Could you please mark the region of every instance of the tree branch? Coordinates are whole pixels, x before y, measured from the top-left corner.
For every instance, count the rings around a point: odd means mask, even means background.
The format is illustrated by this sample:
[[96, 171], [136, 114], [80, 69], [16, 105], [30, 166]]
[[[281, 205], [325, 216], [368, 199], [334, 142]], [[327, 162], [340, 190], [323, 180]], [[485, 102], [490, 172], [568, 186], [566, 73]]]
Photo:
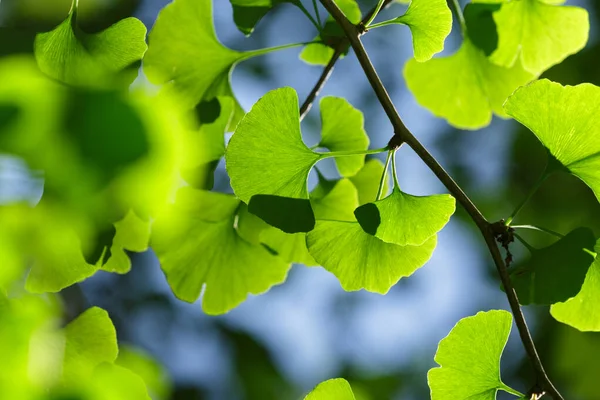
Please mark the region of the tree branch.
[[372, 64], [366, 51], [360, 39], [361, 33], [361, 28], [354, 25], [348, 20], [333, 0], [319, 0], [343, 29], [377, 97], [394, 128], [396, 138], [391, 139], [396, 142], [400, 141], [408, 144], [434, 173], [468, 213], [480, 230], [496, 266], [506, 293], [523, 345], [536, 373], [539, 386], [549, 395], [556, 400], [564, 400], [548, 377], [543, 367], [521, 309], [517, 295], [512, 285], [508, 271], [496, 242], [497, 235], [503, 234], [495, 229], [501, 224], [490, 224], [462, 189], [409, 130], [404, 124], [391, 99]]
[[[303, 120], [310, 110], [315, 100], [331, 75], [335, 65], [346, 49], [351, 44], [347, 38], [341, 41], [336, 47], [334, 54], [324, 69], [320, 77], [302, 105], [300, 109], [300, 120]], [[362, 26], [368, 21], [379, 11], [377, 6], [375, 6], [367, 13], [361, 22]], [[390, 5], [394, 0], [385, 0], [381, 8], [384, 9]]]

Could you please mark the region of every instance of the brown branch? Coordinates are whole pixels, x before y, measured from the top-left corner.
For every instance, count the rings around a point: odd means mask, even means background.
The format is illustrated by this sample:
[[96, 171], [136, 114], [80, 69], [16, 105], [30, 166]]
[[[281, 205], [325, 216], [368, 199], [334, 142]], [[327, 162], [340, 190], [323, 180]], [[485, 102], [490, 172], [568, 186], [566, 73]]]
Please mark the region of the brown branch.
[[360, 39], [361, 29], [349, 21], [333, 0], [319, 0], [343, 29], [378, 99], [385, 111], [394, 128], [395, 135], [399, 136], [399, 140], [408, 144], [434, 173], [469, 214], [481, 232], [496, 266], [506, 293], [523, 345], [536, 373], [537, 380], [542, 389], [555, 400], [564, 400], [546, 374], [520, 307], [517, 295], [512, 285], [509, 274], [496, 242], [497, 233], [492, 229], [493, 225], [488, 222], [479, 210], [460, 187], [404, 124], [391, 99], [372, 64], [366, 51]]

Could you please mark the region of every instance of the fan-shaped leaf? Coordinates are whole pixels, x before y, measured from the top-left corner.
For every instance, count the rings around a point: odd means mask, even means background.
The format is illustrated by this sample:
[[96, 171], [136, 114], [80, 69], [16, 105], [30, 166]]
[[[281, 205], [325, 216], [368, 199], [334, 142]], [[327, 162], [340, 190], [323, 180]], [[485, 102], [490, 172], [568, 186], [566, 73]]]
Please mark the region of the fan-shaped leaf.
[[[379, 185], [384, 169], [384, 164], [379, 160], [374, 158], [366, 161], [364, 167], [355, 175], [349, 178], [356, 188], [358, 192], [359, 200], [359, 206], [367, 203], [376, 201]], [[382, 193], [385, 195], [389, 192], [389, 176], [386, 176]]]
[[544, 79], [535, 82], [516, 91], [507, 101], [504, 107], [507, 113], [532, 131], [540, 141], [560, 163], [589, 186], [600, 202], [600, 137], [597, 133], [600, 128], [600, 115], [597, 111], [597, 107], [600, 102], [600, 88], [590, 84], [583, 84], [576, 86], [564, 86]]
[[473, 45], [467, 37], [458, 51], [451, 56], [436, 58], [420, 63], [413, 59], [406, 64], [404, 71], [407, 84], [419, 104], [428, 109], [436, 116], [444, 118], [453, 126], [466, 129], [478, 129], [486, 126], [491, 122], [492, 112], [502, 117], [506, 115], [502, 109], [502, 105], [508, 96], [518, 87], [533, 79], [534, 75], [525, 71], [518, 62], [511, 68], [504, 68], [491, 63], [482, 51]]
[[493, 310], [486, 312], [480, 312], [473, 316], [461, 319], [446, 337], [440, 341], [434, 360], [441, 366], [428, 371], [428, 380], [432, 400], [495, 400], [497, 391], [502, 390], [520, 396], [524, 396], [504, 385], [500, 377], [500, 359], [510, 333], [513, 318], [509, 312], [501, 310]]
[[[147, 47], [145, 40], [146, 29], [143, 23], [135, 18], [128, 18], [120, 21], [105, 30], [98, 33], [90, 34], [84, 32], [77, 26], [77, 1], [74, 0], [74, 5], [67, 19], [56, 28], [50, 32], [38, 34], [35, 40], [34, 53], [38, 64], [41, 70], [53, 78], [72, 85], [93, 85], [102, 82], [113, 83], [118, 74], [142, 59]], [[127, 78], [116, 83], [130, 84], [137, 75], [137, 69], [133, 69]]]
[[408, 245], [421, 245], [438, 232], [447, 224], [455, 209], [455, 199], [449, 195], [413, 196], [405, 193], [395, 187], [391, 195], [381, 200], [363, 205], [355, 210], [355, 214], [358, 221], [364, 230], [368, 233], [375, 236], [385, 242], [403, 246]]
[[307, 244], [310, 253], [318, 263], [337, 277], [345, 290], [352, 291], [363, 289], [373, 292], [384, 294], [403, 277], [409, 276], [430, 259], [437, 242], [436, 237], [432, 237], [421, 246], [402, 246], [386, 243], [375, 237], [366, 233], [357, 222], [346, 222], [319, 220], [316, 224], [315, 229], [307, 234]]
[[[171, 287], [176, 296], [185, 301], [194, 302], [199, 296], [204, 286], [202, 306], [204, 311], [209, 314], [222, 314], [232, 309], [244, 301], [248, 294], [259, 294], [265, 292], [272, 286], [285, 280], [289, 266], [262, 246], [252, 244], [241, 237], [236, 228], [236, 214], [241, 202], [228, 195], [194, 190], [190, 188], [182, 188], [178, 193], [177, 200], [171, 211], [156, 221], [153, 227], [152, 244]], [[211, 208], [211, 204], [218, 207]]]
[[531, 259], [511, 272], [511, 279], [519, 297], [520, 303], [525, 305], [531, 303], [547, 305], [565, 301], [579, 293], [589, 268], [594, 261], [593, 250], [596, 241], [592, 231], [586, 228], [578, 228], [573, 231], [549, 247], [532, 251]]
[[[595, 262], [590, 266], [580, 291], [575, 297], [569, 299], [565, 302], [552, 305], [550, 311], [552, 316], [557, 320], [582, 331], [592, 331], [596, 332], [600, 331], [600, 310], [597, 305], [600, 304], [600, 257], [596, 256]], [[600, 241], [598, 241], [595, 248], [596, 254], [600, 253]]]
[[356, 400], [349, 383], [345, 380], [341, 378], [336, 378], [325, 381], [316, 386], [303, 400]]
[[499, 39], [497, 48], [490, 57], [490, 62], [507, 67], [512, 67], [519, 58], [524, 68], [535, 75], [539, 75], [550, 67], [559, 63], [568, 56], [576, 53], [584, 47], [588, 40], [590, 24], [587, 11], [582, 8], [570, 6], [559, 6], [556, 1], [537, 0], [505, 1], [498, 0], [494, 3], [503, 3], [501, 8], [493, 14], [497, 26]]

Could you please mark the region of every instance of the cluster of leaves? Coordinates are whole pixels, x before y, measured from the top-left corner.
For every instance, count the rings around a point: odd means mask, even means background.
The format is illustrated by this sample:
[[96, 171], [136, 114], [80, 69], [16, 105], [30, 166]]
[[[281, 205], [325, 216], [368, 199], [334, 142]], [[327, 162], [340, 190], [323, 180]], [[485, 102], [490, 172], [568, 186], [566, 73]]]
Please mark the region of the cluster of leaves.
[[[35, 206], [17, 203], [0, 205], [0, 259], [6, 267], [0, 273], [0, 287], [8, 293], [28, 267], [25, 289], [33, 293], [57, 292], [102, 270], [125, 274], [131, 267], [127, 251], [141, 252], [152, 246], [175, 296], [192, 303], [203, 293], [202, 308], [208, 314], [225, 314], [247, 298], [284, 282], [291, 263], [321, 266], [336, 276], [345, 291], [363, 290], [384, 294], [403, 277], [408, 277], [429, 260], [437, 244], [437, 235], [455, 211], [455, 199], [448, 194], [416, 197], [401, 190], [395, 166], [395, 146], [370, 150], [362, 113], [342, 98], [326, 97], [320, 101], [321, 139], [311, 147], [303, 141], [297, 93], [289, 87], [267, 92], [246, 114], [234, 97], [229, 78], [237, 63], [277, 50], [305, 45], [300, 58], [311, 64], [326, 64], [336, 52], [347, 52], [342, 29], [330, 16], [323, 24], [315, 5], [316, 20], [299, 0], [231, 0], [236, 26], [247, 35], [274, 6], [289, 2], [311, 18], [317, 31], [313, 42], [242, 52], [222, 46], [214, 32], [211, 0], [175, 0], [161, 11], [146, 43], [146, 28], [136, 18], [128, 18], [99, 33], [85, 33], [78, 24], [78, 1], [74, 0], [67, 18], [56, 29], [36, 35], [33, 60], [22, 56], [0, 60], [0, 151], [24, 159], [32, 170], [43, 171], [45, 193]], [[413, 35], [414, 58], [405, 63], [404, 78], [419, 104], [458, 128], [479, 129], [489, 124], [493, 115], [513, 118], [530, 129], [548, 151], [548, 166], [541, 181], [550, 173], [566, 172], [584, 181], [600, 200], [600, 142], [597, 136], [600, 88], [589, 84], [567, 87], [536, 77], [586, 44], [589, 28], [587, 11], [548, 0], [477, 0], [458, 12], [462, 36], [462, 46], [452, 55], [433, 58], [443, 47], [452, 27], [452, 14], [445, 0], [413, 0], [401, 16], [381, 23], [364, 22], [355, 0], [336, 1], [352, 24], [362, 24], [365, 31], [397, 24], [408, 25]], [[545, 249], [529, 248], [532, 257], [511, 269], [511, 278], [522, 304], [548, 304], [555, 319], [584, 331], [599, 331], [600, 262], [596, 256], [600, 243], [589, 228], [577, 228]], [[498, 389], [523, 397], [499, 379], [499, 361], [512, 321], [508, 312], [492, 311], [461, 320], [439, 347], [436, 360], [442, 367], [430, 370], [429, 379], [433, 399], [494, 397]], [[98, 367], [99, 362], [114, 362], [117, 343], [90, 344], [68, 335], [79, 328], [97, 334], [110, 323], [101, 311], [93, 309], [67, 327], [65, 352], [62, 376], [47, 377], [44, 388], [72, 379], [74, 387], [97, 373], [116, 382], [135, 386], [135, 392], [147, 397], [139, 380], [114, 367]], [[347, 383], [336, 379], [320, 385], [306, 399], [354, 398]], [[212, 192], [213, 171], [224, 156], [234, 195]], [[129, 89], [141, 61], [146, 77], [161, 89], [157, 95]], [[316, 164], [334, 157], [339, 178], [324, 178]], [[111, 346], [113, 357], [98, 359], [93, 353], [97, 346]], [[318, 185], [309, 191], [307, 180], [312, 169], [319, 177]], [[387, 152], [386, 165], [366, 155]], [[515, 214], [506, 220], [510, 232], [523, 226], [512, 225]], [[0, 318], [11, 318], [12, 299]], [[43, 319], [34, 319], [24, 329], [35, 329]], [[387, 175], [391, 165], [393, 179], [391, 192]], [[235, 132], [226, 146], [224, 134]], [[18, 364], [27, 352], [14, 355]], [[72, 341], [83, 350], [70, 350]]]

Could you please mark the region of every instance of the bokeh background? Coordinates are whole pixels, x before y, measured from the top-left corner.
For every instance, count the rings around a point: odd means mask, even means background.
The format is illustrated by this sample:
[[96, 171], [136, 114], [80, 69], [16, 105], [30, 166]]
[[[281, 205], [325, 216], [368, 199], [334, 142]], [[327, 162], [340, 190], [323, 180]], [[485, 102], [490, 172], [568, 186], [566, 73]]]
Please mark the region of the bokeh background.
[[[359, 399], [385, 400], [390, 399], [417, 400], [430, 398], [425, 373], [435, 365], [433, 358], [437, 345], [459, 319], [488, 309], [509, 309], [482, 238], [461, 208], [442, 232], [433, 259], [410, 278], [402, 280], [385, 296], [362, 292], [344, 293], [334, 276], [321, 268], [292, 267], [287, 282], [260, 296], [252, 297], [224, 317], [204, 316], [199, 305], [178, 301], [172, 294], [152, 252], [132, 254], [133, 270], [124, 276], [101, 272], [64, 294], [73, 312], [93, 304], [108, 310], [116, 326], [120, 343], [139, 347], [159, 361], [172, 382], [172, 400], [276, 400], [299, 399], [316, 384], [331, 377], [348, 378]], [[407, 126], [424, 143], [492, 221], [506, 217], [525, 196], [545, 167], [545, 153], [533, 135], [515, 122], [496, 118], [488, 128], [476, 132], [457, 131], [419, 106], [403, 82], [403, 65], [412, 55], [411, 34], [405, 26], [389, 26], [364, 35], [364, 44]], [[600, 400], [597, 382], [600, 372], [600, 334], [582, 333], [551, 319], [547, 307], [526, 307], [525, 312], [548, 373], [567, 399]], [[518, 217], [518, 222], [535, 224], [565, 233], [578, 226], [590, 226], [600, 236], [600, 207], [589, 189], [572, 176], [557, 175], [548, 180]], [[232, 76], [234, 92], [246, 110], [267, 91], [284, 86], [294, 87], [302, 100], [318, 79], [322, 68], [304, 64], [298, 57], [300, 48], [267, 55], [239, 64]], [[313, 40], [315, 29], [295, 7], [283, 4], [263, 19], [250, 39], [243, 36], [233, 24], [231, 6], [228, 0], [214, 0], [214, 20], [220, 41], [234, 49], [251, 49]], [[30, 51], [34, 32], [50, 30], [66, 17], [71, 0], [0, 0], [0, 25], [19, 28], [19, 35], [0, 27], [0, 56]], [[344, 97], [363, 112], [372, 148], [383, 147], [394, 132], [352, 53], [339, 62], [322, 94]], [[564, 84], [590, 82], [600, 86], [599, 2], [580, 0], [568, 2], [585, 8], [590, 12], [591, 38], [584, 50], [543, 75]], [[80, 0], [82, 27], [88, 31], [98, 31], [127, 16], [137, 16], [150, 28], [166, 0]], [[0, 158], [0, 202], [21, 197], [34, 201], [43, 193], [40, 179], [27, 175], [26, 168], [17, 159]], [[402, 190], [418, 195], [441, 193], [446, 190], [411, 150], [403, 147], [398, 156], [398, 171]], [[531, 369], [515, 330], [506, 349], [502, 365], [504, 381], [525, 393], [532, 381]], [[316, 143], [320, 128], [317, 104], [302, 124], [307, 144]], [[217, 170], [215, 191], [231, 192], [223, 164]], [[456, 25], [443, 53], [451, 54], [461, 42]], [[397, 4], [382, 12], [381, 20], [401, 15], [406, 6]], [[548, 244], [548, 238], [534, 233], [525, 236], [536, 246]], [[518, 258], [527, 255], [517, 242], [512, 249]], [[364, 12], [376, 4], [375, 0], [359, 2]], [[134, 85], [149, 85], [141, 73]], [[335, 173], [331, 164], [324, 167], [325, 173]]]

